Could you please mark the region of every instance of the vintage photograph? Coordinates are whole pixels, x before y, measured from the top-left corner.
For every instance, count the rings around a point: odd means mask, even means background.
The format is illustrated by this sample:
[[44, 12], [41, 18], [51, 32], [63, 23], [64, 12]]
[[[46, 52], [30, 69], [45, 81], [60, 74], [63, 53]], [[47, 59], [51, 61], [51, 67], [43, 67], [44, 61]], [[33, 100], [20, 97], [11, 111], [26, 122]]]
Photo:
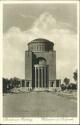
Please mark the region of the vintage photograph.
[[42, 117], [67, 117], [67, 118], [71, 117], [76, 118], [78, 113], [77, 110], [77, 102], [78, 80], [78, 75], [77, 56], [78, 58], [77, 51], [77, 42], [78, 44], [77, 35], [77, 4], [75, 3], [34, 3], [11, 4], [7, 4], [3, 4], [3, 81], [2, 85], [3, 89], [3, 118], [33, 117], [37, 118]]

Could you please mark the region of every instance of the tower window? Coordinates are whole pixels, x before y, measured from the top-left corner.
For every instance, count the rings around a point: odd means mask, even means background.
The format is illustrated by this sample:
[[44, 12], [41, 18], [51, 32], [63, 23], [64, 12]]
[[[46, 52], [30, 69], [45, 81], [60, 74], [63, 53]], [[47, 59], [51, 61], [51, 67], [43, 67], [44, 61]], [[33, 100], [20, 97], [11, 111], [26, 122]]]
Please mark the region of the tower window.
[[38, 47], [37, 45], [37, 49], [38, 51]]

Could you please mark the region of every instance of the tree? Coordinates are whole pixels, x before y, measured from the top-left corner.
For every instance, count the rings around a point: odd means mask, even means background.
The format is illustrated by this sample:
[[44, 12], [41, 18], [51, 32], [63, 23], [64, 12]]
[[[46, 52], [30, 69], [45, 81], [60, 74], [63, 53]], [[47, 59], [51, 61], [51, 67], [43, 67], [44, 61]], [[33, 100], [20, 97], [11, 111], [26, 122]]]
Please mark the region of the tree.
[[67, 87], [63, 84], [61, 84], [61, 89], [63, 92], [66, 88]]
[[5, 78], [3, 78], [3, 93], [5, 93], [9, 92], [10, 86], [10, 84], [9, 79]]
[[15, 87], [19, 87], [20, 81], [20, 79], [16, 77], [14, 77], [13, 79], [12, 77], [13, 83], [14, 88]]
[[70, 79], [66, 77], [65, 79], [64, 77], [64, 82], [66, 86], [69, 85]]
[[77, 69], [73, 74], [73, 79], [74, 77], [75, 82], [77, 82]]

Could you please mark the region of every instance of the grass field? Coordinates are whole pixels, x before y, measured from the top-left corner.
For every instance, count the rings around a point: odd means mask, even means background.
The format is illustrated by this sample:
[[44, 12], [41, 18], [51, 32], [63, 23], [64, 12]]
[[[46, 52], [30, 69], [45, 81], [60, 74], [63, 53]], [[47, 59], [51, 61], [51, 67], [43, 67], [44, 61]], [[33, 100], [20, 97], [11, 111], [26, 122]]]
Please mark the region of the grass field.
[[6, 117], [76, 117], [77, 115], [77, 100], [75, 98], [71, 97], [57, 95], [56, 93], [46, 92], [31, 92], [29, 93], [25, 93], [11, 94], [7, 94], [3, 96], [3, 116]]

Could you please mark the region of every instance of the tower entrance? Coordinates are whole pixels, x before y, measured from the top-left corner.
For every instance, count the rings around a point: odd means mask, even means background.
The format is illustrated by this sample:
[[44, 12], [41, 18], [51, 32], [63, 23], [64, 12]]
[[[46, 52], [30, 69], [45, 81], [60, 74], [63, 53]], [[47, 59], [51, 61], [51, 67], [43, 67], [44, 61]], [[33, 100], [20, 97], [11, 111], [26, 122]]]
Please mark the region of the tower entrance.
[[49, 68], [48, 70], [48, 65], [44, 65], [39, 64], [35, 65], [34, 66], [35, 78], [34, 82], [35, 80], [35, 84], [34, 87], [37, 88], [48, 88], [49, 86], [48, 84], [49, 82], [48, 78], [49, 80], [48, 76], [49, 78], [48, 74]]

